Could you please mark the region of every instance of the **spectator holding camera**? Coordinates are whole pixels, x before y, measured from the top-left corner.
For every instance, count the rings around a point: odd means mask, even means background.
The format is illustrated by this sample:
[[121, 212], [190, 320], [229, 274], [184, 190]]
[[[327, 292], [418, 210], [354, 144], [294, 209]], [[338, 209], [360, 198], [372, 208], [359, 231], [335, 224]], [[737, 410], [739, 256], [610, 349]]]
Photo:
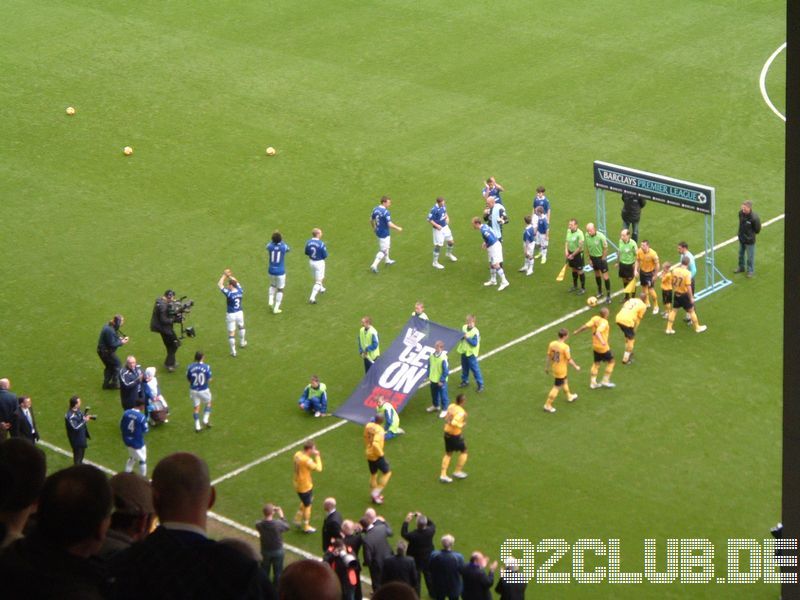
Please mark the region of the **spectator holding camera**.
[[[406, 517], [401, 528], [401, 537], [408, 541], [407, 555], [414, 559], [419, 578], [416, 587], [417, 594], [421, 596], [421, 586], [420, 581], [424, 577], [427, 589], [430, 594], [432, 589], [429, 565], [431, 555], [434, 550], [433, 539], [437, 530], [434, 522], [420, 512], [409, 512]], [[409, 532], [409, 524], [416, 519], [416, 528]]]
[[128, 343], [129, 339], [120, 332], [120, 328], [124, 322], [124, 317], [118, 313], [107, 323], [103, 327], [100, 333], [97, 345], [97, 353], [104, 366], [104, 372], [103, 389], [118, 389], [120, 386], [118, 377], [121, 366], [121, 362], [116, 355], [116, 350], [121, 346]]
[[151, 318], [150, 330], [160, 334], [167, 353], [165, 361], [165, 367], [170, 372], [174, 372], [177, 365], [176, 357], [176, 353], [180, 345], [180, 341], [175, 333], [173, 327], [175, 322], [179, 322], [179, 315], [173, 314], [170, 308], [171, 304], [175, 301], [175, 292], [170, 289], [165, 291], [164, 295], [156, 300], [154, 306]]
[[263, 519], [255, 524], [260, 537], [261, 565], [268, 579], [272, 572], [272, 582], [276, 586], [283, 570], [284, 556], [283, 533], [290, 530], [289, 523], [285, 518], [282, 508], [271, 503], [266, 503], [263, 508]]

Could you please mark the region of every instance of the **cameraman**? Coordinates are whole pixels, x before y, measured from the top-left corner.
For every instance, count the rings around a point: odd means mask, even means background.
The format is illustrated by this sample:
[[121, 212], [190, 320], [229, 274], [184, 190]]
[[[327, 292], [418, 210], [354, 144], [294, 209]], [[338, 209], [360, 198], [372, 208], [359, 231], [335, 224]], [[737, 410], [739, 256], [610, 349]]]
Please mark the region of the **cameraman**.
[[125, 344], [130, 340], [118, 331], [124, 322], [124, 316], [117, 314], [108, 323], [103, 326], [98, 340], [97, 349], [97, 354], [105, 366], [104, 373], [103, 389], [118, 389], [120, 386], [118, 376], [121, 365], [119, 358], [116, 355], [116, 349]]
[[164, 295], [156, 300], [151, 317], [150, 331], [160, 333], [162, 340], [167, 352], [165, 363], [165, 368], [170, 372], [174, 372], [177, 365], [176, 358], [176, 352], [180, 345], [180, 342], [173, 329], [173, 324], [180, 321], [182, 317], [180, 313], [176, 313], [170, 308], [175, 301], [175, 292], [172, 290], [167, 290]]

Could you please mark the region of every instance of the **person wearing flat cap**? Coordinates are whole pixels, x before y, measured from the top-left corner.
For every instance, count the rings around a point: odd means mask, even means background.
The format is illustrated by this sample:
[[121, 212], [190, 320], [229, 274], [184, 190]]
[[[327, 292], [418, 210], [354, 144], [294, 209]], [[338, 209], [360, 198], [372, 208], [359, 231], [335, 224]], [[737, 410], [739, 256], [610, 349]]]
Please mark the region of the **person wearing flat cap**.
[[147, 479], [138, 474], [121, 472], [113, 476], [110, 480], [113, 502], [113, 509], [110, 526], [104, 543], [97, 555], [101, 560], [106, 560], [129, 547], [134, 543], [145, 538], [151, 530], [155, 514], [151, 484]]

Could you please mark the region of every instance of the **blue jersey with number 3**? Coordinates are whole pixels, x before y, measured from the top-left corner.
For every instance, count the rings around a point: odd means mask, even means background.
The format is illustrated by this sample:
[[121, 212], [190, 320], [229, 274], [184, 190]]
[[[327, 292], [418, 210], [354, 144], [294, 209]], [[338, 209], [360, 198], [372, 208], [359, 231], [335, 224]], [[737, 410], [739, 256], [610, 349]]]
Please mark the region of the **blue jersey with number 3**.
[[285, 275], [285, 266], [284, 262], [286, 253], [291, 249], [289, 247], [284, 241], [277, 244], [270, 242], [266, 247], [269, 257], [269, 262], [268, 273], [271, 275]]
[[196, 363], [189, 364], [187, 371], [187, 378], [189, 382], [191, 391], [203, 391], [208, 389], [212, 374], [210, 366], [204, 363]]
[[227, 302], [227, 313], [235, 313], [242, 310], [242, 303], [243, 289], [240, 284], [237, 284], [236, 289], [232, 290], [228, 288], [221, 289], [221, 292], [226, 296]]

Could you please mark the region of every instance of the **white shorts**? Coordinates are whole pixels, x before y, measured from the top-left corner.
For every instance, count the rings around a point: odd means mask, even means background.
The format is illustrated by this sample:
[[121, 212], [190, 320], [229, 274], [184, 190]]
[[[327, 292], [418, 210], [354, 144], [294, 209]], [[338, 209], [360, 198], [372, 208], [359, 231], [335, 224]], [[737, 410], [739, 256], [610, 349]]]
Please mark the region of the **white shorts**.
[[548, 234], [544, 233], [536, 232], [535, 237], [535, 243], [541, 247], [546, 248], [548, 244], [547, 235]]
[[243, 311], [238, 311], [233, 313], [226, 313], [226, 320], [227, 328], [229, 332], [233, 332], [237, 326], [241, 329], [244, 329], [244, 324]]
[[385, 252], [389, 250], [391, 245], [391, 237], [390, 235], [383, 238], [378, 237], [379, 249], [381, 252]]
[[131, 447], [127, 447], [129, 456], [130, 458], [138, 463], [146, 463], [147, 457], [147, 452], [146, 445], [141, 447], [143, 448], [135, 449]]
[[212, 400], [212, 397], [210, 389], [204, 390], [190, 390], [190, 398], [192, 401], [195, 408], [199, 406], [201, 403], [210, 404]]
[[489, 263], [494, 266], [503, 262], [503, 256], [502, 243], [498, 241], [488, 248]]
[[433, 242], [434, 246], [442, 246], [445, 241], [453, 241], [453, 236], [451, 231], [449, 225], [446, 225], [440, 229], [433, 228]]
[[529, 258], [532, 258], [534, 253], [535, 242], [523, 242], [524, 252], [525, 256]]
[[286, 275], [285, 274], [281, 275], [270, 275], [269, 278], [271, 287], [274, 287], [281, 290], [285, 287]]
[[325, 260], [309, 260], [309, 265], [315, 282], [320, 283], [324, 280], [325, 276]]

